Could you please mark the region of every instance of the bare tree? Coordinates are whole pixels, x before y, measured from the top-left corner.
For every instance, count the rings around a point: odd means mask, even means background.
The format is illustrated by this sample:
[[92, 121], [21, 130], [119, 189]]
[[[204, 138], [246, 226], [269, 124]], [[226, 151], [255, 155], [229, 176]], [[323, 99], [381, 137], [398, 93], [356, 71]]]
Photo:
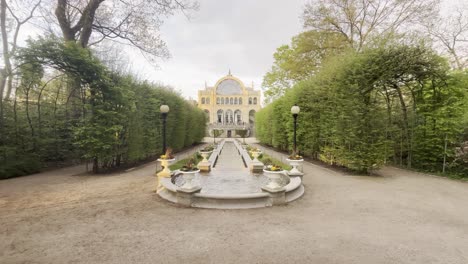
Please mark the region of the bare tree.
[[[6, 88], [6, 93], [5, 98], [9, 99], [12, 91], [13, 71], [12, 62], [11, 58], [15, 55], [17, 48], [17, 42], [21, 27], [32, 19], [36, 10], [41, 3], [41, 0], [35, 0], [31, 6], [31, 1], [17, 0], [8, 2], [5, 0], [0, 0], [0, 21], [2, 44], [2, 52], [4, 63], [4, 68], [0, 72], [0, 99], [2, 99]], [[9, 17], [12, 23], [7, 23], [7, 17]]]
[[416, 25], [429, 23], [430, 19], [437, 13], [440, 0], [313, 0], [305, 5], [303, 16], [304, 27], [308, 29], [313, 29], [321, 31], [329, 31], [341, 33], [355, 49], [360, 50], [366, 44], [376, 36], [391, 35], [404, 32], [412, 28]]
[[[160, 37], [159, 30], [164, 18], [169, 16], [178, 10], [185, 13], [190, 10], [194, 10], [198, 8], [198, 3], [190, 0], [134, 0], [130, 1], [114, 0], [56, 0], [55, 10], [55, 14], [61, 33], [66, 41], [73, 41], [78, 43], [83, 47], [88, 47], [99, 43], [105, 40], [110, 40], [118, 43], [135, 47], [140, 50], [145, 57], [151, 61], [157, 58], [167, 58], [169, 54], [165, 44]], [[53, 7], [50, 5], [52, 0], [49, 0], [49, 7]]]
[[468, 67], [468, 22], [467, 9], [463, 10], [459, 9], [448, 17], [440, 17], [432, 24], [427, 26], [427, 31], [433, 39], [438, 50], [440, 50], [447, 55], [453, 68], [461, 70]]

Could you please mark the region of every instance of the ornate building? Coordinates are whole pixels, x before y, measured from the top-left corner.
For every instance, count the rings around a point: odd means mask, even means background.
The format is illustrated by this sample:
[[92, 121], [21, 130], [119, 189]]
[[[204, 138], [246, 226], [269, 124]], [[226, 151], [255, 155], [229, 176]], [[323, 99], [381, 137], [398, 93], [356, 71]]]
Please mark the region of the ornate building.
[[261, 95], [260, 91], [254, 90], [253, 87], [246, 87], [241, 80], [233, 76], [230, 73], [219, 80], [213, 87], [208, 87], [205, 83], [205, 90], [198, 90], [198, 107], [204, 110], [208, 118], [208, 133], [212, 135], [212, 129], [222, 129], [224, 133], [220, 136], [228, 137], [235, 136], [235, 129], [248, 129], [252, 135], [254, 127], [255, 113], [260, 109]]

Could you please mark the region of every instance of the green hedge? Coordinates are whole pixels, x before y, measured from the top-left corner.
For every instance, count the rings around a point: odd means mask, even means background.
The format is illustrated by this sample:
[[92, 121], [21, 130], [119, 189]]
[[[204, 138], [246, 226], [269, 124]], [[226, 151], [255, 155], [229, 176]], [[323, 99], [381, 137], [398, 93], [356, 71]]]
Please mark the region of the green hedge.
[[[296, 103], [301, 109], [298, 119], [298, 128], [297, 132], [298, 150], [305, 155], [334, 165], [343, 166], [354, 170], [367, 172], [389, 162], [404, 166], [434, 171], [441, 171], [445, 155], [447, 167], [461, 167], [454, 163], [459, 162], [455, 155], [456, 147], [460, 145], [466, 121], [463, 117], [468, 110], [466, 96], [468, 80], [468, 73], [452, 73], [444, 60], [429, 49], [417, 46], [398, 46], [392, 47], [369, 49], [359, 53], [351, 52], [331, 59], [322, 65], [320, 72], [313, 77], [297, 84], [282, 97], [268, 105], [256, 114], [256, 135], [260, 142], [285, 150], [292, 150], [293, 137], [293, 119], [289, 109]], [[443, 152], [446, 141], [447, 153]]]
[[[162, 154], [162, 136], [160, 106], [166, 103], [170, 108], [167, 120], [167, 146], [178, 150], [201, 141], [204, 137], [206, 120], [204, 113], [191, 103], [182, 98], [178, 93], [165, 86], [140, 81], [131, 76], [123, 76], [109, 71], [89, 50], [83, 49], [73, 43], [66, 43], [54, 38], [43, 38], [36, 41], [29, 41], [27, 48], [21, 49], [17, 58], [20, 66], [20, 83], [12, 100], [2, 102], [3, 114], [0, 118], [0, 178], [8, 178], [38, 172], [42, 167], [59, 166], [85, 160], [92, 160], [94, 172], [106, 170], [148, 159]], [[46, 72], [51, 73], [57, 77], [44, 76]]]

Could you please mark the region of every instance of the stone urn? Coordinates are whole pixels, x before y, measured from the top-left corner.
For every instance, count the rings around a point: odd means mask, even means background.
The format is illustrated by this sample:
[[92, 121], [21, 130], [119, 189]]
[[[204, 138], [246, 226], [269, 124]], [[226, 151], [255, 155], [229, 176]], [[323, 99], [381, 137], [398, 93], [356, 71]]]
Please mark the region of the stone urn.
[[183, 175], [185, 183], [179, 188], [181, 188], [187, 190], [196, 189], [197, 187], [198, 186], [194, 186], [192, 182], [196, 174], [200, 172], [200, 171], [198, 168], [197, 170], [187, 171], [180, 171]]
[[210, 156], [213, 151], [201, 151], [199, 152], [203, 158], [203, 160], [198, 163], [197, 167], [202, 171], [210, 171], [211, 167], [211, 163], [209, 162], [207, 158]]
[[278, 171], [274, 171], [263, 169], [264, 175], [268, 177], [270, 181], [269, 182], [265, 187], [269, 188], [267, 189], [275, 190], [280, 189], [282, 186], [280, 184], [282, 176], [283, 175], [284, 175], [286, 171], [284, 170]]
[[201, 151], [199, 152], [203, 158], [204, 159], [200, 162], [208, 162], [207, 158], [208, 158], [213, 151]]
[[260, 151], [253, 151], [251, 152], [254, 159], [252, 160], [255, 162], [259, 162], [258, 157], [263, 153]]
[[175, 158], [169, 159], [160, 159], [162, 158], [158, 159], [158, 160], [163, 168], [163, 170], [158, 173], [157, 174], [158, 177], [171, 177], [172, 172], [171, 171], [169, 168], [169, 166], [174, 160], [175, 162]]
[[286, 159], [287, 162], [293, 167], [288, 173], [289, 176], [303, 176], [303, 174], [297, 167], [301, 165], [302, 164], [304, 160], [302, 158], [300, 159]]

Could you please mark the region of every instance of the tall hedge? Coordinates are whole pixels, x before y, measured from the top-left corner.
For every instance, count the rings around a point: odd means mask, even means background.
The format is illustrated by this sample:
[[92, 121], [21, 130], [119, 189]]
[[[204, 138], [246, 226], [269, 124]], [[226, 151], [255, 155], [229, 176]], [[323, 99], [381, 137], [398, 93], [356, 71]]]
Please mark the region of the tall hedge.
[[331, 59], [322, 65], [320, 72], [311, 78], [297, 84], [282, 97], [267, 106], [256, 114], [257, 137], [262, 143], [286, 150], [292, 150], [292, 118], [289, 107], [297, 103], [301, 109], [298, 119], [298, 149], [305, 155], [332, 164], [342, 166], [359, 171], [368, 171], [390, 162], [409, 167], [421, 168], [425, 170], [440, 171], [445, 167], [456, 167], [459, 160], [455, 153], [465, 126], [463, 119], [467, 108], [467, 73], [452, 74], [445, 60], [427, 48], [419, 46], [394, 46], [364, 50], [360, 53], [352, 52]]
[[163, 103], [170, 106], [167, 123], [167, 134], [168, 146], [178, 150], [201, 141], [205, 132], [205, 116], [203, 112], [169, 88], [160, 85], [139, 81], [131, 76], [123, 76], [109, 71], [89, 50], [81, 48], [73, 43], [63, 43], [61, 39], [43, 38], [36, 41], [29, 41], [28, 47], [21, 50], [17, 59], [21, 64], [17, 92], [12, 100], [4, 102], [0, 140], [0, 178], [7, 178], [36, 172], [47, 166], [57, 166], [87, 160], [93, 161], [93, 170], [97, 172], [144, 160], [162, 154], [161, 116], [159, 109]]

